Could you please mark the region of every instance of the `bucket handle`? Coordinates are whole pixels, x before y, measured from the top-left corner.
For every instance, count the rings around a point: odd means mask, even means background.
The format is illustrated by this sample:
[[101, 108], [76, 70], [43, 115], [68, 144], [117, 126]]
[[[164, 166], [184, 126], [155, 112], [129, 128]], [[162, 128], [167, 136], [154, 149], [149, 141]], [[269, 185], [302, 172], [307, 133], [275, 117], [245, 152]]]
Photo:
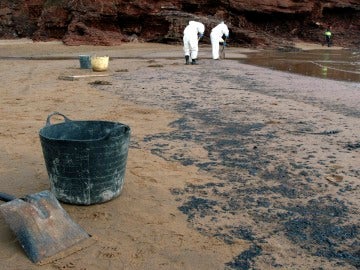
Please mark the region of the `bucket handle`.
[[69, 122], [73, 120], [71, 120], [63, 114], [58, 112], [54, 112], [50, 114], [49, 114], [46, 121], [46, 126], [50, 126], [51, 124], [50, 120], [52, 116], [57, 115], [59, 115], [63, 117], [64, 118], [64, 122]]

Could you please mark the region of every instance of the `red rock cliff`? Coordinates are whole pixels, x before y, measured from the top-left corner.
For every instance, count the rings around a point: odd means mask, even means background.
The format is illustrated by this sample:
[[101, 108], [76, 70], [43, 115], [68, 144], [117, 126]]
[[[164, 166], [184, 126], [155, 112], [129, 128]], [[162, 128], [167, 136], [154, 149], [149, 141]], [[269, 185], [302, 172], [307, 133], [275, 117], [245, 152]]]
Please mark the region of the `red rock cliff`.
[[[280, 44], [285, 44], [295, 39], [313, 42], [322, 42], [324, 29], [330, 24], [334, 37], [334, 42], [338, 45], [360, 48], [360, 0], [281, 0], [226, 0], [199, 0], [172, 1], [116, 0], [0, 0], [0, 38], [17, 38], [28, 37], [37, 41], [60, 40], [69, 45], [89, 44], [106, 45], [114, 45], [123, 42], [138, 41], [174, 43], [181, 43], [182, 31], [190, 19], [198, 20], [206, 24], [206, 36], [210, 36], [208, 31], [223, 19], [229, 26], [231, 33], [231, 43], [243, 46], [276, 46]], [[205, 38], [205, 42], [209, 42], [209, 38]]]

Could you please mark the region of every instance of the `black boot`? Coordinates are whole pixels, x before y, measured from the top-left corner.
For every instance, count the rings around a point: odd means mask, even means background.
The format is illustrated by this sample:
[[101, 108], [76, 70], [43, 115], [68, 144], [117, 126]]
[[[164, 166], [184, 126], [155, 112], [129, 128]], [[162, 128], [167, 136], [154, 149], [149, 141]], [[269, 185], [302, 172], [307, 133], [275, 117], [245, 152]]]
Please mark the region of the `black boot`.
[[193, 65], [197, 65], [198, 63], [197, 64], [196, 59], [192, 59], [191, 65], [192, 64]]
[[187, 54], [185, 57], [186, 63], [186, 65], [189, 65], [190, 61], [189, 63], [189, 58], [190, 58]]

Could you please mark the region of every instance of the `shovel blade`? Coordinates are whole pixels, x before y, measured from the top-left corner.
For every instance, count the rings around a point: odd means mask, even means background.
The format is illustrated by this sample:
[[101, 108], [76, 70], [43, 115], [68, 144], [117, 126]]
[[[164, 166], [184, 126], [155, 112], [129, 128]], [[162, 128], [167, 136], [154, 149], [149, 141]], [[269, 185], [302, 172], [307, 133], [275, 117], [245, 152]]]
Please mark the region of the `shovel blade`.
[[28, 257], [35, 263], [42, 264], [42, 261], [46, 261], [51, 257], [63, 251], [76, 245], [91, 237], [88, 233], [72, 220], [65, 210], [61, 206], [55, 196], [50, 191], [43, 191], [38, 193], [29, 195], [21, 199], [16, 199], [1, 205], [0, 210], [5, 220], [13, 231]]
[[220, 51], [220, 59], [225, 59], [225, 46], [223, 46]]

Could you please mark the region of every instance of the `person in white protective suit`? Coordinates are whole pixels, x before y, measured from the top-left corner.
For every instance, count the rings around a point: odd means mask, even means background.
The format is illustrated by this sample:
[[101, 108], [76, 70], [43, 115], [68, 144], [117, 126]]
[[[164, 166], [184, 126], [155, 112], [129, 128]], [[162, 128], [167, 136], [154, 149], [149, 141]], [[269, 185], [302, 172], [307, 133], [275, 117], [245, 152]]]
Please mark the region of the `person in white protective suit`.
[[221, 43], [222, 42], [226, 47], [226, 40], [225, 41], [223, 38], [224, 35], [226, 39], [229, 37], [229, 30], [227, 26], [224, 22], [222, 22], [213, 28], [210, 34], [210, 36], [212, 47], [212, 58], [216, 60], [219, 59], [219, 47], [220, 49], [219, 43]]
[[189, 23], [184, 30], [183, 42], [184, 46], [184, 51], [186, 63], [187, 65], [190, 64], [190, 58], [191, 60], [191, 64], [197, 64], [196, 60], [198, 55], [198, 42], [203, 36], [205, 30], [205, 26], [201, 23], [196, 21], [190, 21]]

